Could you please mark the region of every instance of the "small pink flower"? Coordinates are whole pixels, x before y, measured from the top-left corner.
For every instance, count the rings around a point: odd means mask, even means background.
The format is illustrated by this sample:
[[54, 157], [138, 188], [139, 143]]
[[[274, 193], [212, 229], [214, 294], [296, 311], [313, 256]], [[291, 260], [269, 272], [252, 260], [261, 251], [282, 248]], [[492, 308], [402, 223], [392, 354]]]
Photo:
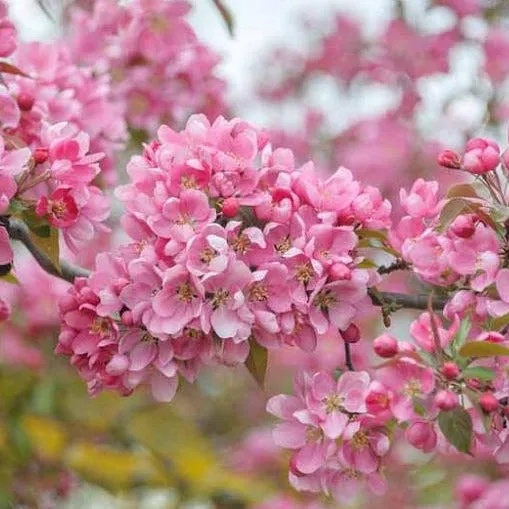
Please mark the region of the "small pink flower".
[[[436, 348], [436, 342], [434, 336], [431, 320], [430, 312], [424, 312], [415, 320], [410, 324], [410, 333], [418, 346], [428, 352], [435, 352]], [[441, 348], [445, 348], [452, 340], [456, 334], [459, 328], [459, 318], [455, 315], [453, 323], [449, 329], [447, 330], [443, 328], [442, 323], [439, 317], [434, 314], [434, 319], [438, 333], [438, 342]]]
[[443, 201], [438, 198], [439, 183], [435, 181], [426, 181], [420, 178], [413, 183], [410, 193], [403, 189], [400, 190], [400, 201], [403, 209], [409, 216], [417, 218], [430, 218], [435, 217], [443, 205]]
[[500, 162], [500, 149], [498, 145], [491, 140], [480, 138], [475, 138], [468, 141], [462, 161], [462, 167], [467, 171], [476, 175], [488, 173], [496, 168]]
[[71, 194], [71, 189], [59, 188], [48, 197], [42, 196], [39, 200], [36, 207], [36, 211], [39, 216], [47, 216], [50, 224], [58, 228], [63, 228], [68, 227], [76, 221], [79, 211], [75, 201]]
[[365, 400], [369, 383], [369, 375], [365, 372], [344, 372], [336, 383], [329, 374], [321, 371], [313, 376], [311, 387], [311, 393], [316, 403], [311, 404], [311, 408], [321, 419], [321, 426], [325, 434], [328, 438], [335, 439], [342, 435], [348, 421], [347, 413], [361, 413], [366, 411]]

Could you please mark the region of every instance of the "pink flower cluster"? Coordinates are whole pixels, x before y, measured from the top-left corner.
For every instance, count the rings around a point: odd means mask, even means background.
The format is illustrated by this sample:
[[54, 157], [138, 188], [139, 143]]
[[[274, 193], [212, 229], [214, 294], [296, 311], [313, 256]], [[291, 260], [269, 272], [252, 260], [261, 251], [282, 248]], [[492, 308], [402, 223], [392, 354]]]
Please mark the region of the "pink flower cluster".
[[[104, 154], [93, 149], [105, 149], [111, 159], [114, 149], [123, 136], [123, 121], [117, 117], [117, 109], [109, 103], [107, 82], [93, 78], [91, 71], [73, 66], [63, 50], [58, 50], [56, 46], [39, 44], [17, 44], [17, 50], [12, 56], [14, 62], [22, 66], [23, 71], [11, 64], [2, 70], [2, 82], [0, 86], [0, 265], [11, 265], [13, 254], [3, 216], [14, 215], [28, 222], [30, 228], [39, 228], [50, 225], [62, 230], [64, 240], [71, 250], [75, 251], [93, 238], [97, 231], [109, 231], [103, 224], [109, 213], [109, 200], [95, 184], [103, 168], [99, 162], [104, 159]], [[14, 31], [4, 37], [7, 42], [16, 35]], [[6, 8], [1, 4], [2, 14]], [[92, 134], [84, 133], [83, 128]], [[8, 47], [16, 48], [14, 43]]]
[[101, 178], [109, 185], [116, 183], [115, 160], [116, 152], [123, 148], [126, 137], [126, 124], [124, 118], [124, 105], [113, 96], [110, 79], [107, 75], [96, 76], [91, 67], [79, 67], [73, 63], [69, 49], [61, 42], [49, 43], [21, 43], [13, 57], [14, 64], [28, 76], [13, 74], [4, 75], [6, 87], [16, 103], [16, 120], [15, 125], [9, 125], [9, 133], [21, 138], [32, 148], [41, 147], [41, 131], [45, 123], [53, 124], [66, 122], [75, 129], [86, 132], [90, 139], [90, 151], [105, 153], [101, 166], [103, 171]]
[[[63, 329], [58, 350], [72, 356], [72, 363], [83, 364], [100, 387], [119, 384], [123, 392], [154, 375], [176, 382], [177, 371], [193, 380], [200, 365], [215, 357], [227, 364], [246, 361], [252, 340], [270, 348], [289, 343], [311, 352], [319, 337], [339, 328], [347, 341], [359, 339], [349, 332], [353, 322], [373, 307], [366, 290], [380, 279], [374, 269], [358, 267], [365, 260], [358, 245], [357, 229], [388, 227], [390, 206], [373, 187], [362, 188], [347, 169], [341, 168], [325, 182], [316, 177], [312, 163], [296, 169], [291, 151], [271, 148], [266, 135], [243, 121], [219, 118], [211, 125], [204, 116], [192, 116], [181, 133], [164, 126], [159, 129], [159, 139], [146, 146], [143, 155], [132, 157], [127, 169], [132, 182], [116, 190], [127, 209], [122, 224], [135, 243], [100, 258], [95, 272], [88, 281], [79, 280], [62, 306]], [[93, 370], [90, 363], [97, 358], [99, 363]], [[108, 378], [111, 368], [115, 371], [115, 379]], [[77, 313], [87, 316], [75, 321]], [[173, 395], [168, 388], [166, 400]]]
[[135, 0], [124, 5], [114, 0], [99, 0], [94, 3], [92, 12], [76, 7], [72, 8], [70, 14], [70, 30], [67, 38], [73, 59], [93, 66], [97, 73], [111, 75], [113, 79], [113, 92], [116, 99], [125, 105], [128, 124], [133, 128], [147, 130], [151, 135], [162, 122], [180, 126], [190, 113], [200, 111], [213, 118], [224, 111], [224, 99], [225, 83], [214, 74], [219, 58], [213, 51], [197, 40], [196, 35], [186, 19], [191, 6], [184, 0]]
[[292, 486], [299, 491], [324, 492], [341, 501], [348, 501], [365, 487], [377, 495], [385, 492], [385, 480], [381, 472], [382, 458], [388, 453], [390, 442], [385, 426], [387, 412], [381, 411], [386, 409], [388, 398], [375, 383], [371, 383], [369, 374], [365, 372], [344, 372], [336, 382], [328, 373], [319, 372], [312, 375], [305, 374], [295, 380], [295, 396], [278, 395], [270, 399], [267, 405], [267, 411], [285, 421], [274, 429], [274, 439], [277, 445], [294, 450], [290, 460], [289, 480]]

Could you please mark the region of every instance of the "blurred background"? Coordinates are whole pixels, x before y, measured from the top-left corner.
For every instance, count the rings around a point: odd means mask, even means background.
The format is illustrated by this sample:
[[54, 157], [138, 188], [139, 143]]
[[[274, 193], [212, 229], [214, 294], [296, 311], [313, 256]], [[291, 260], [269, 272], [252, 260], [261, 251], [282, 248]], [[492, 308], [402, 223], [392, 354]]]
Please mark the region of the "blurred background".
[[[436, 155], [444, 146], [459, 148], [468, 136], [488, 134], [505, 143], [508, 111], [506, 74], [509, 69], [508, 1], [355, 0], [224, 0], [235, 29], [232, 36], [212, 0], [193, 0], [189, 22], [200, 40], [219, 56], [210, 67], [215, 89], [201, 87], [201, 80], [191, 82], [207, 97], [203, 103], [181, 105], [174, 84], [191, 84], [190, 76], [169, 77], [156, 91], [163, 95], [177, 94], [173, 109], [153, 116], [153, 124], [141, 124], [136, 116], [134, 95], [128, 95], [129, 119], [127, 148], [116, 155], [115, 167], [122, 182], [126, 158], [154, 135], [155, 127], [164, 121], [178, 129], [189, 114], [210, 106], [210, 115], [238, 116], [269, 129], [275, 144], [293, 148], [300, 164], [313, 157], [322, 173], [330, 173], [341, 164], [351, 168], [357, 178], [379, 188], [391, 199], [416, 177], [432, 177], [448, 183], [457, 177], [451, 172], [437, 173]], [[11, 321], [0, 326], [0, 508], [118, 508], [319, 509], [330, 504], [292, 491], [287, 483], [287, 457], [273, 445], [264, 408], [267, 396], [290, 391], [294, 368], [333, 369], [345, 363], [337, 337], [324, 337], [313, 354], [289, 346], [270, 353], [267, 385], [263, 392], [243, 366], [207, 368], [193, 385], [187, 383], [171, 405], [156, 404], [141, 393], [127, 398], [107, 393], [91, 399], [74, 370], [52, 353], [58, 333], [57, 298], [68, 286], [49, 277], [28, 258], [17, 271], [22, 286], [0, 282], [0, 295], [9, 299], [16, 311]], [[359, 507], [382, 508], [397, 503], [402, 507], [452, 507], [454, 481], [461, 473], [475, 471], [500, 475], [490, 463], [462, 464], [432, 462], [430, 457], [407, 450], [396, 450], [389, 475], [391, 488], [385, 498], [359, 501]], [[63, 6], [55, 0], [45, 2], [46, 12], [32, 0], [11, 0], [10, 9], [22, 40], [73, 45], [79, 37], [98, 37], [74, 22], [73, 8], [89, 12], [95, 2], [79, 1], [80, 6]], [[400, 312], [390, 330], [404, 340], [408, 323], [416, 315]], [[109, 239], [102, 239], [76, 260], [89, 267], [96, 252], [109, 247]], [[372, 362], [362, 341], [354, 350], [355, 364], [362, 368]], [[363, 325], [363, 338], [373, 338], [381, 325], [378, 318]], [[390, 281], [391, 289], [416, 289], [416, 283], [394, 278]], [[410, 458], [416, 467], [404, 467]]]

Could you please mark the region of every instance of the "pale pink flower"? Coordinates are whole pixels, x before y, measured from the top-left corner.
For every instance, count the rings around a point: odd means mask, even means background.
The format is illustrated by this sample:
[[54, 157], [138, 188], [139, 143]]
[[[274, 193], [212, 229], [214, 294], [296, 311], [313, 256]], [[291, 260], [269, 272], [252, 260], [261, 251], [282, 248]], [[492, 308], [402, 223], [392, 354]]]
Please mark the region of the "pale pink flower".
[[400, 200], [403, 210], [412, 217], [417, 218], [433, 218], [438, 214], [444, 202], [438, 198], [439, 186], [438, 181], [426, 181], [419, 177], [414, 183], [408, 193], [405, 189], [400, 189]]

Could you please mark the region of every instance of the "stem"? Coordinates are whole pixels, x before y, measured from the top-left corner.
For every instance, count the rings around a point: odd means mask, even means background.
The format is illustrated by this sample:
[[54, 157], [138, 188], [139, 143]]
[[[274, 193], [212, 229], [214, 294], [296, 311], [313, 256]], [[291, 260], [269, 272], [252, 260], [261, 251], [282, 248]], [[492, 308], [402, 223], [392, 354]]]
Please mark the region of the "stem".
[[[428, 295], [409, 295], [400, 293], [388, 292], [383, 292], [373, 291], [372, 289], [368, 289], [368, 293], [374, 305], [381, 306], [388, 303], [396, 305], [402, 308], [423, 310], [428, 308]], [[432, 309], [442, 311], [447, 301], [447, 299], [439, 297], [434, 297], [431, 302]]]
[[43, 269], [50, 274], [72, 283], [76, 277], [86, 277], [91, 273], [82, 267], [75, 266], [64, 260], [60, 260], [60, 269], [56, 267], [46, 254], [39, 250], [31, 238], [29, 230], [23, 221], [11, 217], [3, 221], [11, 239], [17, 240], [24, 244], [28, 250]]
[[355, 368], [353, 364], [351, 354], [350, 343], [344, 341], [345, 359], [345, 364], [349, 371], [355, 371]]

